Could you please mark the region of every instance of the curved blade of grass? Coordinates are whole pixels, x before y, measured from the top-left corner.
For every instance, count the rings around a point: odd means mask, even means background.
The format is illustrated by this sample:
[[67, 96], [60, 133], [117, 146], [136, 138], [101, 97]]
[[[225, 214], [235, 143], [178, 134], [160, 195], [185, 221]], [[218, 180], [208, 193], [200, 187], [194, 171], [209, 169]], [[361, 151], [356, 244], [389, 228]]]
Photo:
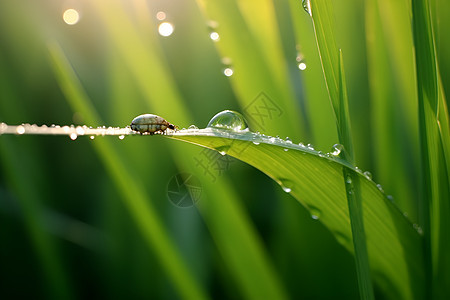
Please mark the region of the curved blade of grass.
[[179, 131], [169, 137], [225, 152], [257, 168], [272, 178], [294, 197], [322, 222], [349, 251], [353, 252], [352, 236], [347, 205], [347, 195], [343, 170], [353, 173], [359, 180], [365, 226], [371, 268], [374, 280], [388, 298], [412, 299], [422, 294], [422, 258], [420, 249], [421, 237], [411, 224], [377, 187], [375, 183], [364, 176], [347, 162], [339, 158], [334, 158], [300, 146], [277, 139], [258, 135], [250, 132], [242, 133], [227, 132], [208, 128], [196, 131]]
[[[447, 282], [450, 277], [450, 251], [449, 244], [450, 230], [448, 222], [450, 216], [450, 212], [448, 200], [450, 195], [450, 186], [448, 176], [448, 161], [450, 157], [447, 157], [449, 139], [443, 133], [448, 132], [448, 127], [444, 129], [440, 125], [448, 126], [448, 117], [444, 118], [439, 115], [446, 112], [444, 99], [440, 89], [435, 47], [429, 2], [425, 0], [412, 1], [414, 43], [415, 47], [417, 85], [419, 105], [419, 125], [422, 155], [421, 159], [424, 179], [422, 188], [423, 192], [421, 204], [421, 215], [424, 228], [424, 249], [426, 262], [427, 282], [427, 298], [445, 299], [450, 293]], [[445, 124], [440, 124], [441, 120]]]

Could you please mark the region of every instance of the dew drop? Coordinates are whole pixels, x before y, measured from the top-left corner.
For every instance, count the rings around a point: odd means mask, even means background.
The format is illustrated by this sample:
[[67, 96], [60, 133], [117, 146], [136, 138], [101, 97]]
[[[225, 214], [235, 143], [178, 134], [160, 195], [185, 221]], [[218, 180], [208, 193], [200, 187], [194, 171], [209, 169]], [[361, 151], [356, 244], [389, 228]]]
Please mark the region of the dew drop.
[[261, 143], [262, 139], [261, 135], [259, 133], [255, 133], [257, 134], [253, 135], [252, 140], [253, 144], [258, 145]]
[[95, 139], [95, 136], [91, 135], [93, 136], [90, 136], [90, 139], [93, 140]]
[[79, 126], [78, 127], [77, 125], [76, 130], [77, 135], [84, 135], [85, 133], [85, 131], [83, 127]]
[[78, 136], [76, 133], [71, 133], [70, 136], [71, 141], [72, 140], [76, 140]]
[[347, 184], [351, 184], [352, 182], [351, 176], [347, 176], [346, 181]]
[[215, 148], [220, 154], [224, 156], [225, 155], [226, 155], [231, 146], [229, 145], [225, 145], [216, 147]]
[[343, 150], [344, 149], [343, 145], [339, 144], [335, 144], [334, 146], [333, 144], [331, 151], [331, 155], [336, 156], [340, 155], [340, 154]]
[[383, 186], [382, 188], [381, 184], [378, 184], [376, 185], [380, 192], [381, 191], [383, 193], [384, 193]]
[[413, 226], [413, 227], [419, 234], [423, 234], [423, 230], [418, 224], [414, 223]]
[[291, 192], [294, 185], [293, 182], [287, 179], [280, 179], [280, 184], [284, 192], [289, 193]]
[[213, 117], [209, 122], [207, 126], [208, 127], [212, 128], [230, 130], [239, 132], [240, 131], [248, 131], [248, 126], [246, 121], [242, 114], [234, 111], [228, 110], [220, 112]]
[[18, 125], [20, 126], [17, 126], [16, 130], [17, 134], [21, 134], [20, 135], [25, 133], [25, 127], [22, 125]]
[[287, 143], [292, 144], [292, 140], [288, 137], [287, 136], [285, 140], [286, 142]]
[[121, 140], [123, 140], [125, 137], [125, 135], [120, 135], [119, 138]]
[[283, 149], [286, 153], [289, 149], [286, 148]]
[[198, 127], [194, 125], [191, 125], [187, 128], [190, 130], [198, 130], [199, 128]]
[[314, 150], [314, 146], [313, 145], [309, 143], [308, 145], [307, 143], [307, 148], [311, 150]]
[[372, 176], [371, 172], [367, 171], [366, 171], [363, 173], [364, 175], [367, 179], [372, 180]]
[[291, 192], [291, 188], [285, 187], [286, 186], [282, 186], [282, 188], [286, 193], [290, 193]]
[[304, 10], [311, 16], [312, 16], [311, 9], [311, 5], [310, 0], [302, 0], [302, 5]]
[[310, 207], [309, 212], [310, 210], [311, 218], [314, 220], [318, 220], [321, 216], [321, 212], [318, 208], [314, 207]]
[[326, 157], [326, 155], [321, 151], [318, 152], [319, 157]]
[[0, 122], [0, 134], [4, 134], [2, 133], [5, 132], [7, 130], [8, 126], [7, 124], [2, 122], [1, 124]]
[[394, 202], [394, 197], [392, 195], [388, 195], [386, 196], [387, 198], [390, 202]]

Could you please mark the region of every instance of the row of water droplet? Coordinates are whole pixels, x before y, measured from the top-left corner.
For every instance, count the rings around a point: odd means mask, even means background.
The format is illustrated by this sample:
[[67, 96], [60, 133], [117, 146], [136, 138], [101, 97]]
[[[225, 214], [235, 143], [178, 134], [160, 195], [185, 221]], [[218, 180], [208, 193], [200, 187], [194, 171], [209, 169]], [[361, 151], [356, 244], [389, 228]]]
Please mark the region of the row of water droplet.
[[[292, 149], [302, 150], [302, 153], [311, 152], [320, 157], [332, 160], [339, 159], [339, 163], [346, 163], [341, 158], [345, 150], [343, 145], [339, 144], [333, 145], [329, 153], [325, 153], [315, 150], [312, 144], [306, 144], [301, 143], [297, 144], [293, 143], [289, 137], [282, 139], [278, 136], [274, 137], [263, 134], [250, 132], [245, 118], [239, 113], [230, 110], [226, 110], [215, 115], [208, 124], [207, 128], [224, 131], [230, 131], [235, 133], [248, 135], [254, 145], [260, 145], [261, 143], [272, 144], [283, 146], [284, 151], [286, 152]], [[277, 181], [286, 193], [291, 193], [294, 187], [294, 183], [290, 180], [281, 178]], [[373, 182], [372, 175], [369, 171], [362, 171], [357, 167], [356, 167], [345, 164], [350, 168], [362, 175], [368, 180]], [[314, 207], [309, 207], [309, 209], [311, 216], [314, 220], [318, 220], [320, 218], [321, 214], [320, 210]], [[423, 233], [422, 227], [414, 223], [413, 227], [419, 234]], [[380, 184], [376, 184], [377, 189], [385, 195], [383, 188]], [[390, 202], [394, 203], [394, 198], [390, 195], [386, 195], [386, 197]], [[346, 178], [346, 183], [351, 185], [352, 181], [351, 177]], [[220, 154], [224, 155], [227, 153], [220, 148]], [[404, 212], [403, 215], [408, 218], [408, 214]], [[352, 193], [352, 188], [348, 190]], [[196, 126], [194, 130], [198, 130]]]
[[[260, 145], [261, 143], [272, 144], [282, 146], [286, 153], [290, 149], [302, 150], [303, 155], [309, 152], [320, 157], [332, 160], [339, 159], [345, 150], [342, 144], [335, 144], [329, 153], [325, 153], [315, 150], [312, 144], [294, 144], [290, 138], [282, 139], [278, 136], [274, 137], [263, 134], [250, 132], [246, 121], [243, 115], [237, 112], [229, 110], [225, 110], [215, 115], [208, 123], [206, 130], [214, 130], [216, 134], [219, 133], [228, 137], [229, 133], [246, 135], [246, 140], [250, 139], [254, 145]], [[77, 137], [87, 135], [92, 139], [96, 136], [114, 135], [123, 140], [126, 135], [137, 134], [128, 127], [123, 128], [115, 127], [101, 127], [95, 128], [84, 126], [65, 126], [53, 125], [49, 126], [43, 125], [41, 126], [26, 124], [15, 126], [10, 126], [4, 123], [0, 123], [0, 134], [38, 134], [67, 135], [74, 141]], [[279, 179], [278, 182], [282, 188], [287, 193], [291, 193], [294, 187], [293, 182], [287, 179]], [[187, 128], [177, 132], [172, 132], [173, 135], [182, 135], [188, 133], [195, 133], [200, 130], [196, 125], [192, 125]], [[368, 171], [362, 172], [358, 167], [348, 166], [372, 182], [372, 174]], [[316, 220], [320, 218], [320, 210], [314, 208], [310, 208], [312, 218]], [[222, 147], [218, 150], [220, 154], [225, 155], [229, 147]], [[416, 223], [414, 227], [420, 234], [422, 230]], [[382, 186], [377, 184], [377, 188], [384, 194]], [[389, 195], [386, 197], [393, 203], [393, 197]], [[351, 178], [347, 177], [346, 183], [351, 184]], [[340, 160], [341, 164], [345, 161]], [[406, 213], [403, 214], [407, 217]]]
[[39, 126], [35, 124], [23, 124], [15, 126], [8, 125], [4, 123], [0, 123], [0, 135], [5, 134], [13, 134], [22, 135], [26, 134], [33, 135], [65, 135], [69, 136], [72, 141], [78, 138], [78, 136], [88, 136], [93, 139], [97, 136], [111, 136], [111, 135], [120, 137], [118, 139], [124, 139], [126, 135], [135, 134], [137, 133], [133, 131], [128, 127], [124, 128], [114, 127], [106, 127], [106, 126], [94, 128], [86, 126], [78, 126], [70, 125], [72, 126], [64, 125], [66, 126], [54, 125], [49, 126], [45, 125]]

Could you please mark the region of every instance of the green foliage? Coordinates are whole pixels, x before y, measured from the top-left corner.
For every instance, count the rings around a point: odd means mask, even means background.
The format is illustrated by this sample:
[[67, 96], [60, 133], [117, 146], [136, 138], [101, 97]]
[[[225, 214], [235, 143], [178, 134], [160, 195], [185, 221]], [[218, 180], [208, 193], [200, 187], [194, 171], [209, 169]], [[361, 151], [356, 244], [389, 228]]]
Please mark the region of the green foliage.
[[[364, 257], [354, 252], [351, 223], [358, 222], [358, 210], [362, 211], [358, 235], [366, 240], [375, 298], [388, 299], [449, 298], [449, 260], [450, 137], [446, 93], [450, 92], [449, 68], [448, 1], [387, 1], [371, 0], [343, 3], [316, 0], [312, 4], [313, 18], [303, 10], [300, 0], [228, 1], [205, 0], [177, 1], [105, 0], [68, 2], [1, 0], [0, 4], [0, 122], [125, 127], [137, 114], [156, 113], [182, 128], [194, 124], [202, 128], [214, 114], [225, 109], [238, 110], [249, 120], [251, 131], [290, 137], [291, 141], [315, 144], [315, 148], [325, 153], [336, 143], [346, 144], [348, 158], [333, 158], [290, 144], [252, 143], [252, 133], [218, 137], [198, 132], [172, 136], [217, 150], [211, 150], [159, 136], [129, 136], [123, 140], [107, 137], [69, 139], [51, 136], [0, 136], [0, 236], [2, 240], [0, 283], [3, 297], [10, 298], [197, 298], [232, 299], [332, 298], [356, 299], [371, 288], [358, 290], [357, 260]], [[193, 208], [180, 208], [168, 201], [169, 183], [179, 171], [194, 175], [201, 183], [201, 198]], [[362, 196], [354, 202], [355, 217], [348, 209], [345, 172], [349, 172], [353, 186]], [[61, 14], [72, 5], [82, 14], [78, 24], [65, 25]], [[176, 30], [169, 38], [157, 35], [160, 22], [171, 22]], [[362, 175], [360, 170], [371, 170], [374, 180]], [[155, 17], [160, 10], [166, 13], [164, 21]], [[231, 77], [224, 76], [225, 67], [234, 70]], [[215, 42], [208, 36], [214, 31], [220, 38]], [[276, 183], [284, 184], [287, 194]]]

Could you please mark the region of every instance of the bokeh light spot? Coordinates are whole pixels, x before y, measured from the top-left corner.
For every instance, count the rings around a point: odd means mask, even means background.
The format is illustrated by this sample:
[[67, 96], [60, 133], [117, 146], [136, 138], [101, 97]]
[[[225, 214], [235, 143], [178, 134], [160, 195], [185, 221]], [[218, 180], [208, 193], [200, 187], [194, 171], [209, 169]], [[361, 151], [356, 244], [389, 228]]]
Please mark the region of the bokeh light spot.
[[66, 24], [70, 25], [74, 25], [78, 23], [80, 18], [78, 11], [74, 9], [68, 9], [64, 11], [63, 15], [63, 19]]
[[166, 13], [162, 11], [158, 11], [160, 12], [157, 12], [156, 17], [158, 20], [162, 21], [166, 19]]
[[228, 77], [232, 76], [233, 74], [233, 70], [231, 68], [228, 68], [224, 69], [224, 75]]
[[158, 31], [161, 36], [165, 36], [165, 37], [169, 36], [173, 33], [174, 29], [174, 27], [171, 23], [167, 22], [164, 22], [160, 24], [158, 28]]
[[210, 33], [210, 38], [214, 41], [219, 41], [220, 37], [218, 33], [217, 32], [214, 32]]

